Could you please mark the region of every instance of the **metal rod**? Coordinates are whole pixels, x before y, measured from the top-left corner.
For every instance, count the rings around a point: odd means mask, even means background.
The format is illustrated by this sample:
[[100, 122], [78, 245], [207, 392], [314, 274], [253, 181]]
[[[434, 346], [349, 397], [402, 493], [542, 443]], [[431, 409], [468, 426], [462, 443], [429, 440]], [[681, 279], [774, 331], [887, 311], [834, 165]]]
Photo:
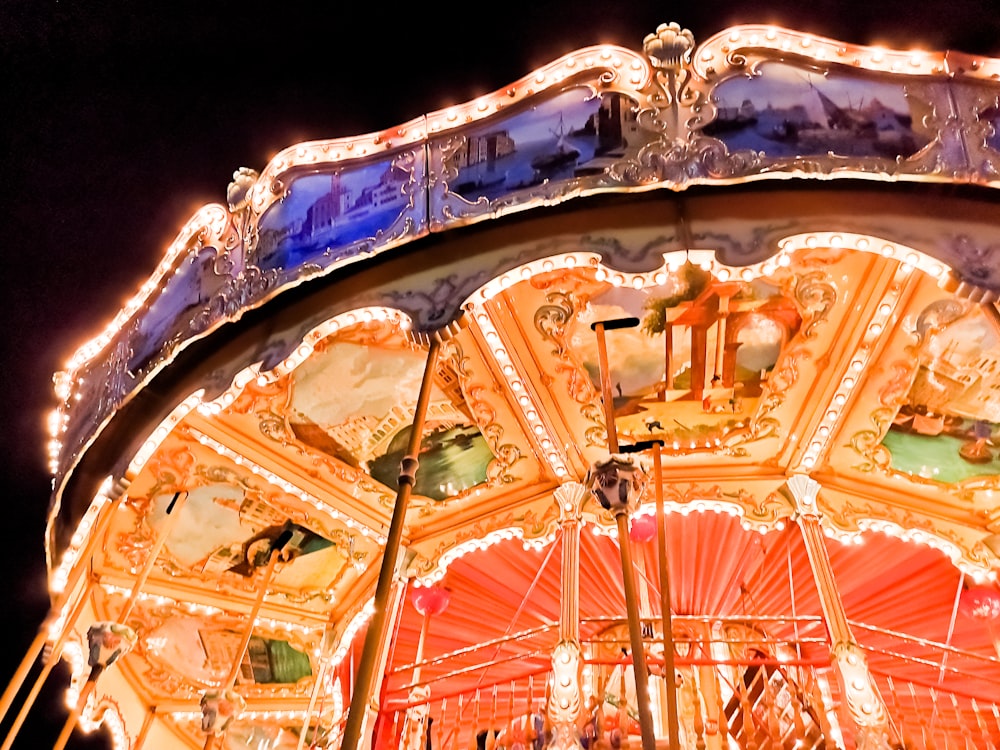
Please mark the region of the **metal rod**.
[[224, 690], [231, 690], [235, 685], [245, 652], [251, 639], [256, 618], [261, 608], [268, 587], [281, 553], [277, 548], [271, 551], [269, 560], [259, 584], [254, 604], [247, 618], [247, 625], [244, 632], [232, 666], [223, 687]]
[[[950, 647], [953, 635], [964, 585], [965, 573], [960, 571], [958, 584], [948, 628], [945, 645]], [[948, 651], [942, 652], [941, 664], [938, 679], [938, 685], [943, 684], [948, 656]]]
[[64, 750], [65, 747], [75, 728], [77, 722], [87, 701], [95, 688], [97, 678], [101, 672], [101, 668], [95, 667], [82, 688], [76, 704], [68, 716], [60, 734], [53, 746], [53, 750]]
[[[557, 624], [550, 623], [519, 632], [514, 634], [501, 636], [484, 642], [452, 651], [425, 661], [423, 666], [435, 665], [463, 655], [495, 645], [507, 642], [515, 642], [525, 640], [533, 636], [558, 628]], [[412, 662], [393, 669], [389, 674], [394, 675], [412, 670], [417, 664]]]
[[[633, 664], [634, 681], [643, 750], [655, 750], [655, 736], [648, 692], [648, 677], [638, 604], [628, 528], [628, 510], [626, 506], [615, 513], [618, 530], [618, 545], [620, 552]], [[621, 328], [635, 326], [639, 321], [633, 318], [598, 322], [591, 325], [597, 336], [602, 396], [605, 415], [608, 449], [610, 454], [617, 454], [619, 450], [605, 336], [606, 328]]]
[[[248, 616], [246, 626], [232, 666], [222, 687], [223, 692], [233, 689], [235, 685], [243, 659], [244, 654], [252, 637], [255, 621], [263, 602], [269, 584], [280, 556], [280, 549], [275, 548], [271, 551], [269, 560], [259, 584], [254, 604]], [[210, 750], [216, 746], [217, 735], [209, 733], [203, 750]]]
[[142, 750], [147, 736], [154, 720], [157, 710], [156, 706], [152, 706], [145, 716], [139, 732], [132, 746], [131, 750]]
[[[83, 561], [88, 560], [98, 537], [103, 534], [114, 509], [118, 507], [118, 500], [107, 503], [96, 519], [87, 538], [87, 542], [77, 558], [77, 563], [70, 569], [62, 594], [53, 605], [46, 619], [0, 698], [0, 723], [4, 719], [36, 660], [43, 650], [45, 644], [51, 635], [46, 623], [54, 618], [58, 618], [58, 613], [65, 605], [86, 567]], [[68, 618], [64, 630], [76, 621]], [[62, 638], [62, 632], [56, 636]]]
[[436, 339], [432, 339], [429, 346], [427, 361], [416, 405], [407, 453], [403, 460], [404, 468], [399, 477], [398, 489], [374, 598], [374, 611], [368, 626], [360, 660], [341, 746], [345, 750], [354, 750], [358, 746], [365, 710], [370, 699], [375, 675], [377, 657], [384, 632], [386, 615], [392, 583], [395, 576], [405, 517], [417, 470], [417, 461], [427, 408], [429, 402], [439, 344]]
[[609, 453], [614, 454], [618, 453], [619, 449], [616, 426], [614, 419], [614, 406], [611, 387], [608, 357], [605, 335], [605, 322], [597, 322], [593, 326], [597, 336], [599, 364], [602, 398], [605, 417], [608, 449]]
[[39, 631], [27, 650], [24, 657], [0, 699], [0, 722], [4, 718], [18, 692], [23, 684], [36, 660], [41, 653], [48, 638], [48, 633], [44, 625]]
[[665, 666], [663, 675], [666, 691], [668, 722], [668, 750], [679, 750], [679, 723], [676, 690], [676, 676], [670, 588], [662, 479], [661, 443], [655, 440], [653, 448], [655, 495], [657, 526], [658, 558], [660, 582], [660, 595], [663, 648]]
[[628, 529], [628, 515], [625, 510], [616, 514], [626, 602], [637, 704], [643, 750], [655, 750], [655, 735], [649, 701], [648, 690], [648, 672], [645, 656], [634, 576], [632, 569], [632, 559]]
[[311, 725], [311, 719], [316, 703], [319, 694], [322, 689], [323, 682], [326, 678], [326, 672], [329, 664], [329, 660], [324, 648], [315, 683], [311, 692], [308, 707], [305, 715], [296, 750], [301, 750], [303, 749], [306, 736]]
[[142, 588], [152, 571], [158, 556], [177, 521], [180, 510], [188, 496], [187, 492], [176, 492], [166, 510], [166, 517], [161, 523], [161, 528], [142, 568], [134, 583], [130, 597], [117, 619], [118, 623], [124, 625], [138, 600]]
[[18, 734], [40, 691], [58, 660], [67, 636], [74, 625], [85, 605], [90, 592], [90, 587], [89, 583], [74, 604], [62, 630], [57, 636], [49, 655], [36, 679], [12, 725], [2, 747], [2, 750], [9, 750]]

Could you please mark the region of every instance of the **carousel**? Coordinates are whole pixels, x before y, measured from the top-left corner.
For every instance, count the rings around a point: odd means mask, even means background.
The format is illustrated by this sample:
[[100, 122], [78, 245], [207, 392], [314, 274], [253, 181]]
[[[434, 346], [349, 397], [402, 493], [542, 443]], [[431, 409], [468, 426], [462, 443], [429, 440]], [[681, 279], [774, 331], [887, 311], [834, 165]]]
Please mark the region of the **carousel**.
[[59, 405], [50, 422], [54, 488], [47, 541], [52, 609], [1, 700], [9, 749], [55, 663], [71, 666], [60, 750], [75, 734], [102, 728], [113, 750], [299, 750], [317, 748], [426, 750], [1000, 748], [1000, 314], [999, 309], [1000, 59], [855, 46], [775, 27], [735, 26], [699, 43], [677, 24], [662, 24], [635, 49], [600, 45], [568, 54], [487, 96], [364, 136], [292, 145], [263, 168], [237, 170], [224, 201], [198, 210], [114, 321], [75, 353], [55, 379]]

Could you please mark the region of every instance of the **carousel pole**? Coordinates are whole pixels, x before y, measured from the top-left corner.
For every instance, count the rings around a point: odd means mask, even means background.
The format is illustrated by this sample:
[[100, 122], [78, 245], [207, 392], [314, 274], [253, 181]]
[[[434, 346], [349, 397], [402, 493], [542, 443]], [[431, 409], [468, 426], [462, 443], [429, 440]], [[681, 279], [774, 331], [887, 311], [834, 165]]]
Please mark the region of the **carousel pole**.
[[[236, 656], [225, 681], [221, 692], [223, 696], [234, 689], [244, 655], [252, 636], [256, 618], [262, 606], [269, 585], [274, 573], [276, 565], [279, 560], [282, 544], [272, 547], [269, 559], [258, 586], [257, 594], [252, 608], [247, 618], [247, 623], [241, 638], [240, 644], [236, 652]], [[219, 735], [211, 732], [206, 739], [205, 750], [212, 750]]]
[[[428, 727], [431, 695], [431, 688], [429, 684], [420, 684], [426, 641], [431, 618], [443, 612], [450, 602], [450, 595], [448, 590], [441, 586], [416, 587], [412, 593], [411, 599], [416, 610], [423, 617], [414, 660], [414, 667], [411, 678], [411, 688], [408, 695], [409, 707], [405, 711], [400, 748], [404, 750], [424, 750]], [[384, 670], [384, 666], [380, 666], [380, 670]]]
[[648, 672], [642, 635], [629, 535], [629, 515], [628, 492], [624, 492], [624, 502], [621, 503], [623, 478], [619, 482], [619, 473], [622, 464], [632, 469], [631, 465], [615, 458], [619, 450], [605, 334], [606, 330], [633, 327], [639, 322], [635, 317], [615, 320], [595, 322], [592, 326], [597, 335], [598, 350], [602, 397], [605, 415], [608, 450], [611, 455], [604, 467], [598, 466], [598, 471], [611, 469], [614, 473], [614, 483], [618, 489], [617, 495], [607, 507], [614, 513], [618, 531], [618, 544], [620, 552], [632, 657], [636, 696], [643, 750], [655, 750], [655, 736], [648, 692]]
[[[71, 568], [63, 589], [63, 593], [52, 607], [49, 614], [28, 649], [0, 699], [0, 723], [4, 719], [36, 660], [42, 652], [51, 635], [47, 623], [58, 616], [58, 612], [65, 606], [82, 575], [85, 568], [84, 561], [88, 560], [98, 538], [104, 533], [114, 510], [118, 507], [118, 501], [108, 502], [98, 516], [75, 565]], [[67, 628], [76, 621], [67, 619]], [[52, 667], [46, 665], [45, 675]], [[49, 657], [55, 659], [58, 655]]]
[[10, 750], [10, 749], [51, 671], [57, 663], [68, 633], [78, 618], [86, 602], [89, 591], [89, 584], [75, 604], [68, 618], [65, 626], [53, 645], [52, 649], [32, 687], [25, 699], [19, 712], [15, 718], [0, 750]]
[[429, 345], [426, 366], [415, 409], [407, 453], [403, 458], [398, 483], [398, 489], [374, 598], [374, 611], [367, 630], [341, 746], [342, 750], [357, 750], [365, 712], [371, 697], [381, 640], [384, 636], [387, 606], [396, 569], [407, 507], [416, 477], [419, 451], [440, 342], [433, 338]]
[[662, 478], [661, 441], [657, 440], [653, 444], [655, 495], [657, 526], [658, 558], [660, 585], [660, 595], [664, 658], [665, 662], [663, 675], [666, 689], [668, 721], [668, 750], [679, 750], [679, 725], [677, 699], [674, 642], [672, 628], [672, 617], [665, 520]]
[[157, 711], [156, 706], [152, 706], [145, 716], [143, 722], [132, 746], [131, 750], [142, 750], [151, 727]]
[[856, 726], [858, 747], [882, 747], [888, 745], [892, 735], [896, 734], [891, 724], [887, 707], [869, 670], [866, 657], [853, 635], [834, 577], [820, 522], [817, 500], [820, 484], [805, 474], [794, 474], [785, 482], [797, 510], [796, 522], [801, 533], [814, 578], [830, 644], [832, 662], [850, 715]]
[[117, 623], [103, 622], [92, 625], [88, 631], [88, 642], [90, 646], [88, 661], [92, 669], [81, 690], [74, 707], [67, 718], [60, 734], [53, 746], [53, 750], [63, 750], [74, 730], [77, 722], [96, 686], [97, 680], [104, 670], [131, 649], [137, 641], [135, 633], [126, 627]]
[[322, 688], [322, 683], [326, 678], [326, 674], [328, 666], [328, 661], [325, 657], [320, 666], [315, 686], [311, 692], [310, 699], [305, 717], [296, 748], [296, 750], [302, 750], [304, 746], [306, 736], [312, 724], [311, 720], [312, 714], [315, 708], [319, 693]]
[[[126, 621], [139, 597], [141, 590], [152, 571], [157, 558], [179, 515], [179, 510], [188, 496], [186, 492], [176, 492], [166, 508], [166, 518], [140, 572], [133, 585], [130, 596], [114, 625], [125, 626]], [[75, 706], [68, 717], [61, 733], [52, 750], [62, 750], [71, 735], [80, 716], [96, 686], [97, 679], [107, 665], [99, 666], [92, 665], [92, 671], [81, 691]], [[12, 743], [12, 736], [7, 738]], [[8, 748], [5, 742], [4, 749]]]
[[180, 510], [188, 496], [188, 492], [176, 492], [165, 510], [166, 516], [162, 523], [157, 538], [149, 552], [143, 567], [133, 586], [130, 596], [117, 619], [119, 624], [124, 625], [134, 608], [142, 589], [151, 573], [161, 550], [174, 527], [180, 514]]

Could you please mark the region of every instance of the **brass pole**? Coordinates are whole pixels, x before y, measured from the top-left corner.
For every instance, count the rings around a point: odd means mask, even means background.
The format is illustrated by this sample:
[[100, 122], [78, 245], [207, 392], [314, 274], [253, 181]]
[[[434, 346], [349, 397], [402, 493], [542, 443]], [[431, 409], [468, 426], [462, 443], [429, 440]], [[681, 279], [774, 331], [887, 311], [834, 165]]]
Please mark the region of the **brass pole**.
[[616, 426], [614, 419], [614, 406], [610, 378], [607, 349], [605, 337], [605, 322], [598, 322], [593, 325], [593, 329], [597, 334], [599, 366], [602, 396], [606, 426], [608, 448], [609, 454], [617, 454], [619, 449]]
[[256, 618], [260, 610], [280, 555], [280, 550], [273, 549], [259, 584], [256, 598], [251, 611], [248, 616], [247, 622], [236, 657], [224, 684], [224, 690], [230, 690], [234, 688], [244, 654], [251, 639]]
[[[187, 492], [176, 492], [166, 511], [167, 516], [154, 544], [149, 553], [141, 571], [133, 585], [130, 597], [117, 619], [118, 624], [124, 625], [138, 599], [142, 587], [151, 573], [157, 558], [179, 515], [178, 511], [187, 497]], [[77, 705], [68, 718], [63, 730], [52, 750], [61, 750], [71, 735], [73, 727], [82, 712], [86, 702], [93, 690], [99, 671], [91, 674], [81, 693]], [[47, 677], [52, 667], [49, 663], [41, 672], [37, 681], [3, 746], [3, 750], [8, 750], [27, 715], [27, 711], [36, 698], [41, 685]], [[59, 656], [54, 648], [52, 659], [53, 663]], [[59, 643], [60, 649], [63, 639], [61, 635]], [[81, 597], [82, 602], [86, 597]]]
[[[312, 714], [315, 707], [318, 696], [323, 687], [329, 664], [329, 657], [324, 647], [314, 686], [311, 692], [310, 699], [297, 746], [296, 750], [303, 750], [305, 739], [310, 727], [312, 723]], [[317, 727], [320, 725], [317, 720]]]
[[368, 626], [359, 665], [341, 746], [342, 750], [355, 750], [358, 746], [365, 711], [371, 696], [375, 676], [376, 660], [385, 627], [386, 614], [392, 583], [395, 576], [405, 517], [418, 466], [417, 456], [419, 451], [439, 346], [437, 339], [432, 339], [428, 348], [427, 362], [416, 405], [407, 453], [403, 460], [399, 477], [397, 495], [381, 564], [374, 600], [374, 611]]
[[628, 511], [622, 510], [616, 514], [619, 546], [621, 557], [633, 666], [636, 696], [643, 750], [655, 750], [655, 736], [648, 692], [648, 675], [641, 629], [629, 536], [628, 519]]
[[[271, 549], [270, 557], [261, 579], [253, 606], [247, 618], [247, 624], [243, 634], [232, 666], [222, 688], [223, 692], [234, 688], [243, 659], [244, 654], [252, 637], [256, 617], [260, 610], [280, 555], [280, 549]], [[210, 750], [215, 744], [216, 734], [209, 734], [206, 740], [205, 750]]]
[[9, 750], [13, 743], [44, 684], [59, 658], [68, 633], [74, 625], [86, 603], [90, 588], [88, 584], [73, 607], [67, 618], [66, 624], [55, 640], [49, 656], [45, 662], [14, 721], [0, 750]]
[[0, 700], [0, 722], [4, 718], [18, 692], [23, 684], [36, 660], [41, 653], [48, 638], [48, 632], [43, 624], [28, 649], [22, 661], [12, 677]]
[[[655, 736], [648, 692], [648, 673], [645, 656], [630, 544], [628, 524], [628, 508], [622, 508], [615, 513], [618, 530], [618, 544], [620, 551], [632, 656], [636, 696], [643, 750], [655, 750]], [[626, 318], [617, 320], [596, 322], [591, 326], [597, 335], [599, 365], [609, 453], [616, 455], [619, 451], [605, 335], [606, 328], [618, 329], [637, 325], [639, 321], [635, 318]]]
[[413, 671], [411, 682], [415, 685], [420, 684], [421, 667], [427, 634], [429, 629], [430, 617], [430, 611], [424, 613], [420, 630], [415, 658], [414, 659], [415, 667]]
[[[96, 520], [87, 539], [87, 543], [81, 551], [76, 564], [70, 571], [62, 595], [54, 602], [46, 621], [58, 616], [58, 612], [65, 604], [78, 582], [84, 569], [84, 561], [88, 559], [99, 536], [103, 534], [114, 509], [120, 504], [115, 501], [107, 504]], [[28, 649], [21, 663], [8, 684], [0, 700], [0, 723], [4, 719], [23, 683], [42, 650], [50, 635], [44, 622], [38, 633]], [[67, 619], [67, 627], [72, 623]]]
[[167, 538], [176, 524], [180, 510], [188, 496], [187, 492], [176, 492], [166, 510], [166, 517], [163, 521], [155, 542], [148, 554], [145, 563], [133, 585], [130, 597], [117, 618], [119, 624], [124, 625], [138, 600], [141, 589], [147, 580], [164, 545]]
[[667, 548], [662, 478], [661, 441], [654, 441], [653, 452], [658, 545], [658, 556], [660, 583], [660, 595], [664, 658], [664, 680], [666, 689], [669, 737], [668, 742], [669, 750], [679, 750], [679, 723], [676, 690], [676, 676], [669, 573], [667, 558]]
[[149, 732], [157, 711], [156, 706], [151, 706], [149, 710], [144, 718], [143, 723], [133, 744], [131, 750], [142, 750], [147, 736]]
[[64, 750], [65, 746], [73, 732], [77, 722], [87, 701], [94, 690], [96, 686], [96, 680], [103, 668], [99, 667], [95, 667], [82, 688], [76, 704], [70, 713], [59, 736], [53, 746], [53, 750]]

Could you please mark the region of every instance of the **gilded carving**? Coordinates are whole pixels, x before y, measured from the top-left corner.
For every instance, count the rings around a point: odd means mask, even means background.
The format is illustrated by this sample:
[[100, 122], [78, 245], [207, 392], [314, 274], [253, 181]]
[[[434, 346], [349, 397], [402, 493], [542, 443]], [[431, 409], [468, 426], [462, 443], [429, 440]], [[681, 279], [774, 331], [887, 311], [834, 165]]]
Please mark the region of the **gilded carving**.
[[502, 442], [504, 433], [503, 427], [498, 420], [496, 411], [491, 402], [499, 390], [499, 386], [496, 382], [486, 385], [471, 382], [469, 367], [470, 360], [463, 352], [460, 342], [452, 338], [447, 343], [443, 352], [458, 378], [465, 400], [479, 429], [488, 442], [494, 457], [487, 467], [487, 480], [490, 485], [514, 483], [518, 478], [509, 471], [516, 463], [524, 458], [519, 448], [515, 444]]

